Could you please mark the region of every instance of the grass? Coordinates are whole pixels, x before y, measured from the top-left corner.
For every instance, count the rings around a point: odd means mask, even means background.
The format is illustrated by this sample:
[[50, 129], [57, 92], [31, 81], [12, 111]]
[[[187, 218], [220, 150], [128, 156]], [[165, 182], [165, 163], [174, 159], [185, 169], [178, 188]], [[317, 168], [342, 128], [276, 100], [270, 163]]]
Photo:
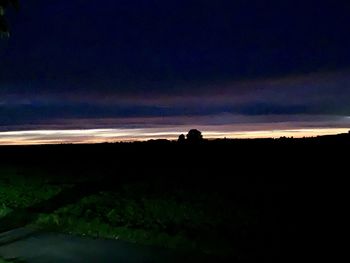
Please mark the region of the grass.
[[14, 210], [8, 207], [3, 203], [4, 204], [0, 205], [0, 218], [4, 217], [5, 216]]
[[25, 208], [33, 205], [48, 199], [56, 195], [66, 186], [50, 185], [42, 174], [33, 174], [33, 171], [28, 171], [24, 172], [16, 169], [2, 168], [0, 171], [0, 217], [5, 215], [14, 209], [21, 208]]
[[6, 260], [0, 257], [0, 263], [26, 263], [24, 261], [18, 260]]
[[[126, 183], [112, 191], [108, 190], [100, 191], [82, 198], [49, 213], [40, 212], [30, 224], [41, 229], [97, 238], [119, 239], [130, 242], [187, 251], [197, 251], [209, 254], [220, 255], [230, 255], [236, 252], [240, 245], [235, 241], [249, 238], [249, 231], [257, 227], [258, 221], [258, 212], [255, 208], [245, 204], [241, 205], [237, 202], [233, 202], [223, 194], [213, 192], [204, 194], [199, 190], [181, 188], [181, 190], [174, 186], [167, 185], [165, 190], [160, 187], [164, 183], [144, 182], [142, 183]], [[0, 173], [0, 218], [18, 209], [29, 207], [40, 202], [47, 200], [56, 195], [65, 188], [67, 184], [51, 184], [48, 176], [42, 171], [7, 169], [1, 168]]]
[[75, 203], [61, 208], [52, 213], [40, 215], [34, 225], [44, 228], [59, 231], [86, 236], [118, 239], [141, 244], [157, 246], [183, 250], [197, 250], [205, 253], [216, 254], [227, 254], [232, 252], [231, 244], [227, 237], [227, 233], [239, 236], [244, 234], [242, 230], [257, 223], [254, 213], [249, 214], [249, 211], [244, 211], [234, 206], [218, 196], [208, 196], [195, 193], [172, 191], [157, 193], [144, 191], [148, 185], [130, 184], [115, 192], [108, 192], [104, 191], [94, 195], [86, 197]]

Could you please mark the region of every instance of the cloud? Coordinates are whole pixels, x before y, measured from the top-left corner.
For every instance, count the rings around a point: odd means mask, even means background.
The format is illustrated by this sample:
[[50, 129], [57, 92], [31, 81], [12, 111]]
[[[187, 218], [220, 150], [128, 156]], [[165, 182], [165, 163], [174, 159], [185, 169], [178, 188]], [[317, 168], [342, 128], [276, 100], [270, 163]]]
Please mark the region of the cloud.
[[312, 116], [316, 119], [318, 115], [350, 116], [350, 82], [349, 71], [323, 74], [318, 73], [280, 78], [233, 82], [204, 86], [201, 91], [196, 94], [189, 89], [188, 93], [167, 95], [160, 93], [147, 94], [143, 96], [137, 94], [129, 95], [121, 95], [102, 91], [83, 94], [75, 91], [56, 94], [52, 93], [39, 93], [21, 94], [17, 92], [3, 94], [0, 103], [0, 126], [14, 126], [31, 124], [35, 125], [54, 124], [66, 119], [67, 123], [82, 119], [86, 120], [84, 126], [93, 125], [93, 120], [118, 119], [118, 124], [121, 125], [131, 119], [143, 119], [151, 121], [158, 117], [169, 120], [176, 118], [178, 125], [184, 119], [188, 117], [198, 118], [208, 116], [274, 116], [278, 115], [282, 117], [307, 115]]
[[[39, 144], [81, 143], [96, 143], [109, 142], [128, 141], [156, 139], [177, 139], [180, 133], [185, 133], [187, 127], [180, 127], [170, 130], [165, 128], [159, 129], [147, 128], [149, 129], [106, 129], [100, 130], [96, 129], [84, 130], [49, 130], [27, 131], [5, 132], [0, 132], [0, 145], [16, 145]], [[202, 127], [204, 137], [208, 139], [213, 138], [277, 138], [283, 136], [307, 137], [314, 136], [332, 134], [346, 133], [348, 129], [338, 128], [294, 129], [255, 130], [247, 131], [234, 131], [230, 128], [226, 129], [228, 130], [217, 128]]]

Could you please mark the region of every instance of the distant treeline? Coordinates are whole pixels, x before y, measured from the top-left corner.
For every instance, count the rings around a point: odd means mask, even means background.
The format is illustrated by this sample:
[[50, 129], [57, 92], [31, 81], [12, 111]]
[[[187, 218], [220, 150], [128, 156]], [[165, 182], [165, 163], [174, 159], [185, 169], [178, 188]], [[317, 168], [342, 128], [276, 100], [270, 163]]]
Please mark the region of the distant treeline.
[[97, 166], [101, 168], [106, 167], [113, 167], [117, 169], [126, 168], [130, 170], [138, 168], [141, 170], [145, 167], [156, 169], [162, 169], [166, 167], [171, 171], [176, 168], [180, 170], [190, 166], [190, 169], [208, 171], [205, 167], [209, 166], [210, 170], [217, 170], [224, 169], [238, 170], [239, 168], [250, 169], [250, 165], [244, 166], [243, 164], [266, 165], [274, 167], [281, 165], [292, 168], [314, 160], [322, 165], [322, 160], [329, 160], [333, 158], [346, 158], [350, 143], [350, 133], [337, 135], [295, 139], [291, 138], [269, 139], [231, 139], [203, 140], [192, 143], [186, 141], [182, 142], [163, 140], [152, 140], [144, 142], [122, 143], [78, 144], [45, 145], [27, 146], [0, 146], [0, 164], [22, 164], [20, 163], [47, 165], [58, 167], [75, 166], [82, 167]]

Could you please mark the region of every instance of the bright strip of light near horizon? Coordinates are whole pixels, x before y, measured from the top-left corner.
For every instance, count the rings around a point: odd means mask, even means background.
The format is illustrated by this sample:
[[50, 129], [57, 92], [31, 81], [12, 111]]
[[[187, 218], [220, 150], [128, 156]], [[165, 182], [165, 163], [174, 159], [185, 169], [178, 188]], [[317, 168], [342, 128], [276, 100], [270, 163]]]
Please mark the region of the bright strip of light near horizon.
[[[187, 130], [182, 127], [177, 128], [168, 128], [158, 129], [154, 128], [134, 129], [97, 129], [75, 130], [43, 130], [21, 131], [10, 131], [0, 132], [0, 145], [33, 145], [42, 144], [87, 143], [119, 142], [124, 141], [143, 141], [153, 139], [161, 139], [176, 140], [181, 133], [186, 134]], [[238, 131], [221, 131], [213, 129], [202, 130], [204, 138], [208, 139], [223, 138], [237, 139], [258, 138], [267, 138], [292, 137], [297, 138], [346, 133], [348, 132], [349, 128], [324, 128], [302, 129], [270, 130]]]

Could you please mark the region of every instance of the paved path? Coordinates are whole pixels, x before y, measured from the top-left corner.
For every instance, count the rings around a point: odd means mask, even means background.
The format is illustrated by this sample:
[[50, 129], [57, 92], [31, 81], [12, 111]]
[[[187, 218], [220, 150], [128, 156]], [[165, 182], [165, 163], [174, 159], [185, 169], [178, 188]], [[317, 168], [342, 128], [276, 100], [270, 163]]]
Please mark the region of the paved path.
[[170, 250], [138, 245], [117, 240], [112, 240], [84, 238], [62, 234], [41, 232], [28, 228], [19, 228], [0, 235], [0, 256], [6, 259], [18, 259], [30, 263], [55, 263], [102, 262], [106, 263], [111, 262], [181, 262], [194, 262], [201, 261], [205, 258], [200, 258], [189, 255], [176, 253]]

